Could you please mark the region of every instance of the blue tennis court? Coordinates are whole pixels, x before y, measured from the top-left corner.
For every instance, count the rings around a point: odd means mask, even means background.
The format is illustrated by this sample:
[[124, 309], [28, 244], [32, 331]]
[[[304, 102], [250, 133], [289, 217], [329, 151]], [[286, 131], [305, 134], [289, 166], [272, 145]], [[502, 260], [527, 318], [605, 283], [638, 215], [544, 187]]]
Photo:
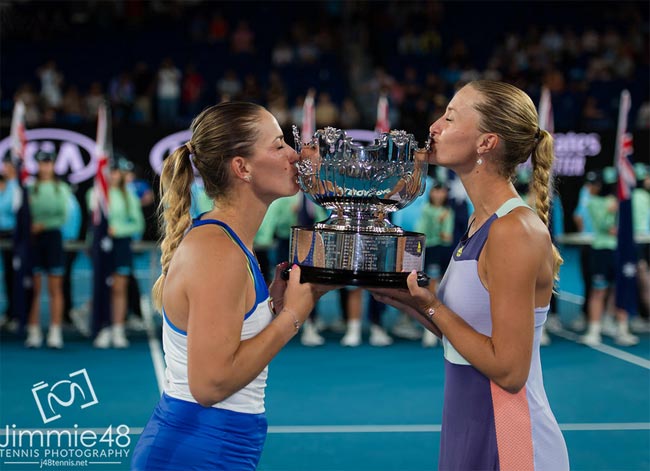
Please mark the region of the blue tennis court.
[[[423, 349], [419, 342], [399, 340], [386, 349], [363, 345], [354, 349], [339, 347], [340, 334], [326, 332], [327, 344], [318, 348], [302, 347], [296, 338], [271, 362], [267, 400], [269, 434], [259, 469], [282, 471], [314, 470], [319, 471], [405, 471], [436, 470], [442, 406], [443, 374], [442, 348]], [[0, 400], [0, 468], [10, 470], [69, 469], [128, 470], [130, 453], [159, 396], [164, 364], [159, 337], [160, 318], [145, 308], [146, 330], [129, 332], [131, 347], [125, 350], [99, 350], [71, 328], [65, 332], [66, 344], [62, 351], [24, 349], [23, 339], [3, 331], [0, 349], [0, 376], [3, 391]], [[590, 348], [577, 343], [575, 333], [568, 330], [552, 337], [553, 343], [541, 351], [547, 393], [568, 445], [572, 470], [650, 470], [650, 335], [643, 334], [639, 345], [621, 349], [606, 339], [602, 347]], [[82, 255], [74, 265], [75, 305], [90, 297], [89, 266]], [[139, 257], [137, 273], [144, 295], [151, 284], [152, 259], [145, 253]], [[566, 325], [579, 312], [569, 291], [560, 301], [560, 314]], [[337, 293], [330, 293], [321, 300], [320, 310], [326, 321], [337, 317]], [[580, 289], [569, 254], [562, 288]], [[386, 324], [395, 321], [396, 312], [387, 312]]]

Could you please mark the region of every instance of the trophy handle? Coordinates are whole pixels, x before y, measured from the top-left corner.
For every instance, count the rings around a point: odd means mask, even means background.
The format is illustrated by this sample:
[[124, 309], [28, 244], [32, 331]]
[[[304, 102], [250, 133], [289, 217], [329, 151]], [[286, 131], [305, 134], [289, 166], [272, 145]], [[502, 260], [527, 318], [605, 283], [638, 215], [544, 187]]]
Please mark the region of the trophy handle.
[[302, 149], [302, 142], [300, 134], [298, 127], [294, 124], [293, 126], [292, 124], [292, 132], [294, 140], [294, 148], [299, 155]]

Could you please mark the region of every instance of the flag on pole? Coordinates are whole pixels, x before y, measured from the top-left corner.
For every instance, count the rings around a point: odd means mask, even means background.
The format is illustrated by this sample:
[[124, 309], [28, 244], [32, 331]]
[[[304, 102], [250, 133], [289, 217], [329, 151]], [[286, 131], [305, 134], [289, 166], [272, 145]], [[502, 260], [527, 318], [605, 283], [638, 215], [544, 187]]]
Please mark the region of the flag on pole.
[[637, 314], [637, 251], [634, 239], [632, 215], [631, 194], [636, 182], [632, 159], [633, 150], [631, 134], [627, 133], [628, 116], [631, 106], [630, 94], [626, 89], [621, 92], [615, 152], [615, 165], [618, 174], [617, 193], [619, 204], [618, 237], [616, 255], [616, 307], [627, 311], [628, 315]]
[[111, 136], [111, 126], [109, 110], [106, 104], [102, 104], [98, 110], [97, 133], [95, 155], [97, 168], [95, 176], [91, 201], [93, 238], [92, 246], [93, 274], [92, 327], [93, 336], [97, 335], [101, 329], [109, 325], [111, 317], [111, 282], [112, 266], [111, 262], [112, 240], [108, 233], [108, 204], [109, 200], [108, 179], [109, 159], [112, 153]]
[[545, 130], [551, 134], [555, 133], [554, 132], [554, 119], [551, 98], [551, 94], [548, 88], [544, 87], [543, 86], [540, 99], [538, 115], [539, 115], [539, 129]]
[[385, 133], [390, 131], [389, 111], [389, 107], [388, 100], [385, 94], [381, 94], [378, 100], [377, 107], [377, 115], [375, 127], [375, 132], [379, 134], [380, 133]]
[[12, 286], [14, 317], [20, 321], [21, 330], [26, 325], [28, 313], [31, 307], [33, 288], [33, 265], [31, 245], [31, 214], [26, 183], [27, 174], [24, 163], [26, 146], [25, 107], [23, 101], [17, 101], [14, 106], [10, 134], [12, 160], [16, 168], [18, 176], [19, 194], [16, 203], [16, 223], [13, 234], [13, 255], [12, 262], [14, 273], [13, 286]]
[[312, 138], [315, 132], [315, 110], [314, 93], [313, 89], [310, 89], [307, 94], [304, 101], [303, 106], [302, 120], [301, 135], [303, 140], [309, 142]]

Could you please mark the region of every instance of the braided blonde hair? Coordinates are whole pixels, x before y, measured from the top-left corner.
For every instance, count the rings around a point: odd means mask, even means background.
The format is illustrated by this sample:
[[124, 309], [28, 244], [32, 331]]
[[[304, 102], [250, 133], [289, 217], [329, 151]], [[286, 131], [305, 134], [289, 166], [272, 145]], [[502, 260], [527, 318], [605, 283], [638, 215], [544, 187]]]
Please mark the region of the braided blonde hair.
[[[553, 136], [546, 131], [539, 129], [537, 111], [530, 97], [520, 89], [507, 83], [487, 80], [472, 81], [467, 85], [478, 91], [483, 99], [474, 106], [480, 115], [479, 128], [480, 132], [494, 132], [500, 137], [504, 147], [503, 155], [496, 161], [499, 173], [506, 178], [513, 180], [518, 165], [523, 163], [531, 156], [533, 171], [532, 191], [536, 197], [535, 208], [537, 214], [545, 225], [549, 226], [551, 196], [553, 192], [551, 173], [554, 157]], [[563, 260], [554, 244], [552, 248], [554, 260], [554, 278], [559, 280], [559, 268]]]
[[258, 137], [257, 125], [261, 118], [264, 108], [254, 103], [240, 102], [226, 102], [208, 108], [199, 114], [191, 123], [192, 137], [187, 144], [178, 148], [168, 156], [163, 165], [160, 181], [159, 221], [164, 230], [161, 242], [161, 260], [162, 273], [155, 283], [152, 290], [152, 300], [156, 309], [161, 310], [164, 281], [172, 258], [192, 222], [190, 214], [191, 198], [191, 185], [194, 179], [193, 163], [202, 179], [207, 196], [214, 201], [227, 196], [230, 187], [229, 170], [229, 161], [236, 156], [249, 157]]

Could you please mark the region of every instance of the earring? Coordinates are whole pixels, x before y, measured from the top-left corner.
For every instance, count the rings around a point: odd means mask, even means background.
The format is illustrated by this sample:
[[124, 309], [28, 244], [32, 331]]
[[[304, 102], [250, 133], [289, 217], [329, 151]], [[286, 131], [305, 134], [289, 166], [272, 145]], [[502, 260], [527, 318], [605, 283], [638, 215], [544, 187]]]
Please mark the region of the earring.
[[244, 180], [249, 183], [252, 181], [252, 177], [249, 175], [248, 175], [244, 177]]
[[482, 157], [479, 157], [476, 162], [478, 164], [476, 165], [481, 165], [483, 164], [483, 160]]

